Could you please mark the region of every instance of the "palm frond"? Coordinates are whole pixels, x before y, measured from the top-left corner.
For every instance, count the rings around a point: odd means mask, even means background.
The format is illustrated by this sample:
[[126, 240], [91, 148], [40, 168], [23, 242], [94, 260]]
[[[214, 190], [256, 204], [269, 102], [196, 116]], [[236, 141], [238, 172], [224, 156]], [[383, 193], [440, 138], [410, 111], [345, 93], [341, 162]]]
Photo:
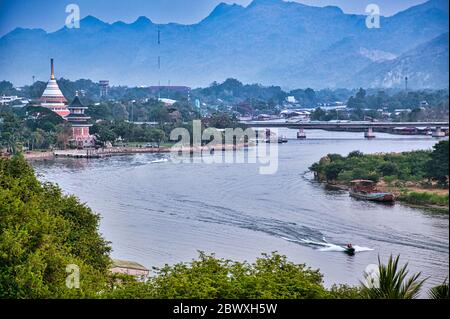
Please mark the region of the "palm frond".
[[421, 273], [417, 273], [408, 278], [408, 263], [399, 268], [399, 263], [400, 255], [395, 258], [391, 255], [386, 265], [382, 264], [380, 259], [378, 256], [378, 275], [377, 282], [369, 285], [363, 283], [363, 288], [362, 290], [365, 297], [371, 299], [412, 299], [418, 296], [423, 285], [426, 280], [419, 280]]
[[428, 295], [430, 299], [449, 299], [449, 285], [447, 282], [447, 278], [442, 284], [434, 287], [429, 290]]

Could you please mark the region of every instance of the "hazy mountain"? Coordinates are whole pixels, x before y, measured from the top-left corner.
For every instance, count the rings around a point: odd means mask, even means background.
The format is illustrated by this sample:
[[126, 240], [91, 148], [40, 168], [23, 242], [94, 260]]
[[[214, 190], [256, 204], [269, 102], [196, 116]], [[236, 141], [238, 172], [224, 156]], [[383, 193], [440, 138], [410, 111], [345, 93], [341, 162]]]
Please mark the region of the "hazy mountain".
[[356, 77], [360, 82], [362, 86], [371, 87], [397, 87], [405, 85], [405, 76], [408, 76], [409, 87], [414, 88], [432, 88], [448, 86], [449, 70], [449, 33], [445, 33], [440, 36], [405, 53], [393, 60], [379, 63], [373, 63], [356, 74]]
[[[244, 82], [281, 85], [286, 88], [305, 87], [321, 88], [346, 85], [351, 87], [365, 84], [393, 86], [396, 82], [371, 79], [362, 70], [383, 67], [383, 72], [370, 71], [379, 76], [406, 54], [410, 54], [408, 72], [423, 68], [424, 64], [417, 64], [423, 56], [420, 46], [448, 31], [448, 2], [444, 0], [435, 0], [410, 8], [391, 17], [382, 17], [380, 29], [368, 29], [365, 24], [366, 16], [344, 14], [341, 9], [331, 6], [320, 8], [279, 0], [255, 0], [247, 6], [220, 4], [201, 22], [191, 25], [170, 24], [158, 25], [143, 16], [130, 24], [119, 22], [108, 24], [90, 16], [82, 20], [80, 29], [63, 28], [53, 33], [37, 30], [16, 29], [0, 39], [0, 79], [10, 80], [19, 85], [31, 82], [32, 75], [45, 81], [48, 77], [50, 57], [55, 57], [57, 76], [73, 79], [88, 78], [95, 80], [108, 79], [115, 84], [138, 85], [151, 85], [164, 84], [202, 86], [231, 77], [239, 79]], [[448, 86], [448, 81], [435, 81], [443, 71], [429, 64], [429, 77], [423, 78], [411, 76], [411, 85], [417, 87]], [[158, 28], [161, 33], [161, 45], [157, 42]], [[158, 56], [161, 56], [161, 70], [158, 70]], [[400, 77], [405, 70], [397, 69]]]

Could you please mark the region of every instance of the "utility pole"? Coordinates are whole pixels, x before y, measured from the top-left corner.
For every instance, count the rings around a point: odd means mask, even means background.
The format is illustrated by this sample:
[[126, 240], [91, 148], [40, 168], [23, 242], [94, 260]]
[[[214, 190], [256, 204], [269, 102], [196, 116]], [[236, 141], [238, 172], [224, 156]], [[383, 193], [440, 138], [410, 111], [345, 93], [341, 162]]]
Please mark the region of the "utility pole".
[[158, 99], [162, 98], [161, 97], [161, 55], [160, 57], [161, 52], [160, 48], [161, 40], [161, 32], [158, 25], [158, 36], [157, 40], [158, 48]]

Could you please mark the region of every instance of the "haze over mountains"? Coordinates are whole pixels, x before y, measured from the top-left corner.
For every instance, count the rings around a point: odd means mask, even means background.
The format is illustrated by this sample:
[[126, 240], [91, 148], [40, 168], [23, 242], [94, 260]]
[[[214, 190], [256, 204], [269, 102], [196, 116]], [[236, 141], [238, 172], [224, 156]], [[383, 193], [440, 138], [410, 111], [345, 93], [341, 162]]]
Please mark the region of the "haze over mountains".
[[[315, 7], [279, 0], [255, 0], [247, 6], [220, 4], [200, 23], [192, 25], [168, 24], [158, 26], [143, 16], [130, 24], [119, 22], [107, 24], [90, 15], [82, 20], [80, 29], [69, 29], [65, 27], [51, 34], [39, 29], [16, 29], [0, 39], [0, 79], [10, 80], [17, 85], [29, 84], [33, 75], [39, 80], [47, 80], [49, 73], [49, 57], [55, 57], [57, 76], [71, 79], [88, 78], [94, 80], [109, 79], [113, 84], [130, 85], [166, 85], [169, 80], [172, 85], [203, 86], [232, 77], [246, 83], [276, 84], [285, 88], [366, 87], [400, 87], [404, 85], [404, 77], [408, 75], [410, 88], [448, 88], [448, 21], [449, 13], [447, 0], [433, 0], [406, 10], [391, 17], [382, 17], [380, 29], [368, 29], [365, 24], [366, 16], [346, 14], [336, 7]], [[161, 43], [158, 47], [158, 28], [161, 32]], [[158, 56], [161, 56], [161, 71], [158, 70]]]

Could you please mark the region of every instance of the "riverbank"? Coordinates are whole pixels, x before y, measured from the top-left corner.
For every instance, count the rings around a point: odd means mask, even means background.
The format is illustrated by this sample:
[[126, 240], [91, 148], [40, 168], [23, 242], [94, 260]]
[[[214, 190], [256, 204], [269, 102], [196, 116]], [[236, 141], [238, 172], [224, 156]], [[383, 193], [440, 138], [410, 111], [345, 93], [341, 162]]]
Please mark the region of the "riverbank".
[[[28, 151], [23, 154], [26, 160], [49, 160], [60, 157], [75, 158], [100, 158], [112, 156], [117, 156], [137, 154], [157, 153], [192, 153], [211, 152], [212, 148], [206, 145], [204, 146], [183, 146], [161, 147], [114, 147], [95, 149], [71, 150], [38, 151]], [[249, 146], [245, 144], [229, 145], [225, 144], [223, 145], [219, 145], [213, 150], [218, 151], [232, 151], [242, 149]]]
[[[417, 186], [409, 188], [392, 186], [386, 185], [385, 181], [382, 180], [376, 184], [376, 188], [381, 192], [389, 192], [394, 194], [396, 200], [409, 207], [433, 210], [441, 212], [449, 212], [449, 189], [435, 188], [433, 189]], [[338, 184], [321, 180], [318, 181], [325, 183], [327, 189], [349, 191], [351, 186], [348, 184]]]
[[329, 154], [311, 166], [310, 170], [314, 172], [315, 178], [333, 188], [348, 190], [352, 180], [362, 179], [373, 181], [378, 191], [383, 192], [390, 192], [394, 194], [396, 199], [409, 206], [446, 211], [448, 212], [449, 197], [448, 182], [448, 141], [442, 141], [434, 146], [434, 151], [419, 151], [395, 153], [364, 154], [358, 151], [351, 152], [347, 157], [336, 154]]

